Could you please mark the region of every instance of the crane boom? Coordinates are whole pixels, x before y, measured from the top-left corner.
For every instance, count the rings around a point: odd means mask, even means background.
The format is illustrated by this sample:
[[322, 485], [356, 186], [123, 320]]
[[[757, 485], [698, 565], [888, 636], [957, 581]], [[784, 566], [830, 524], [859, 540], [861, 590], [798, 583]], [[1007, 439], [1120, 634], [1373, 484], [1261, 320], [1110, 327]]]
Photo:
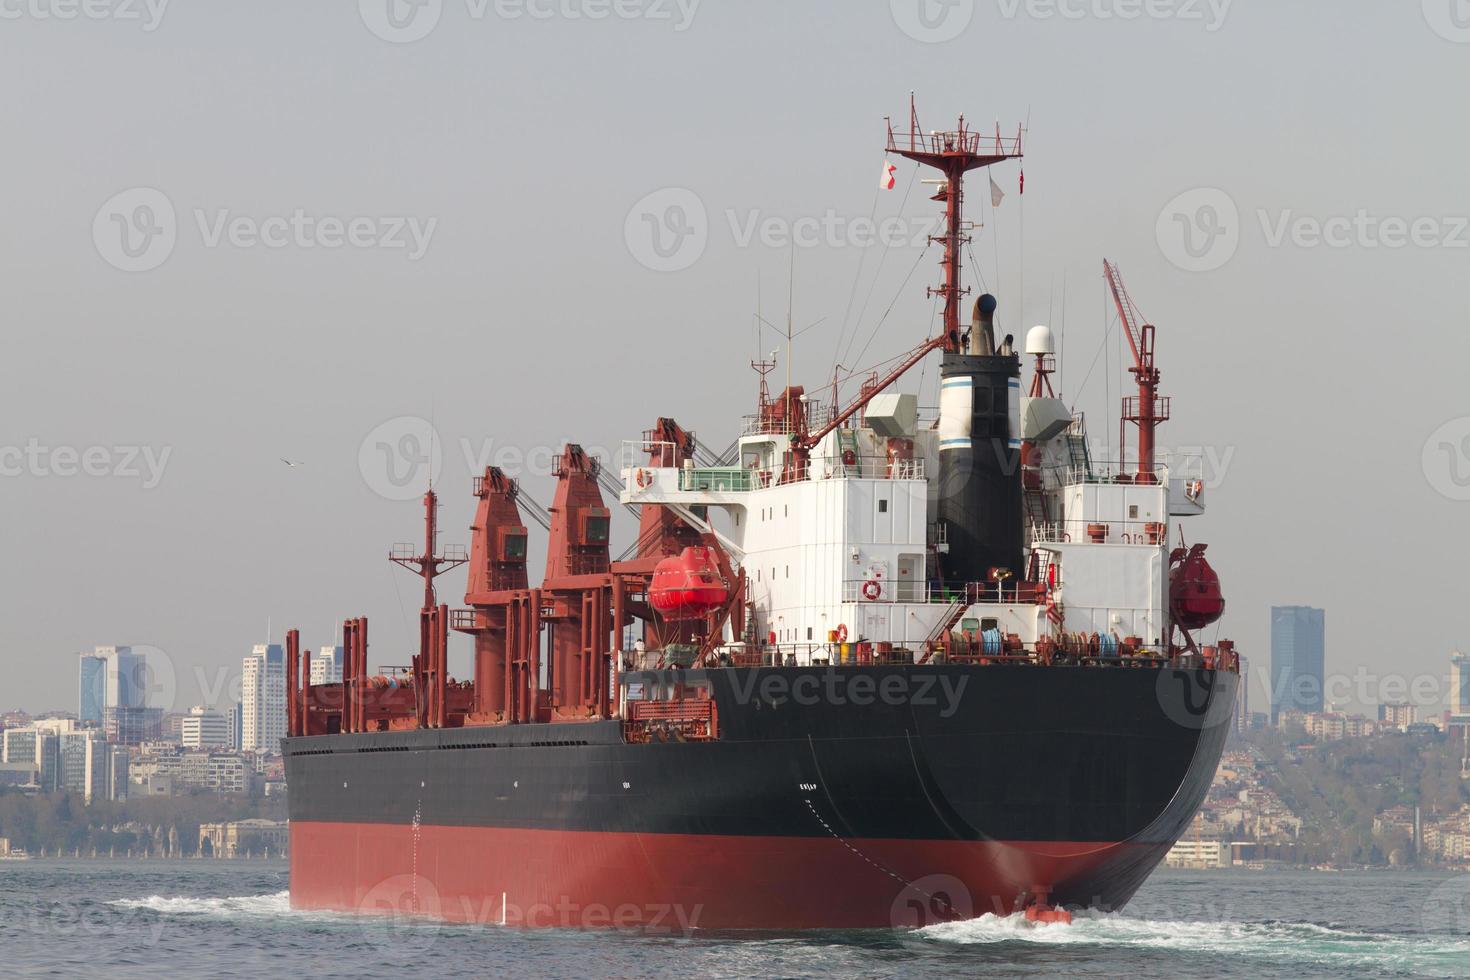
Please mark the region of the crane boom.
[[[1126, 328], [1126, 335], [1137, 366], [1151, 368], [1153, 359], [1152, 339], [1153, 327], [1142, 323], [1142, 317], [1127, 291], [1118, 268], [1105, 259], [1104, 270], [1120, 317]], [[1145, 331], [1149, 342], [1145, 347]]]
[[931, 351], [945, 346], [948, 339], [947, 335], [940, 335], [926, 341], [916, 348], [890, 373], [870, 386], [866, 386], [861, 394], [845, 408], [836, 414], [832, 420], [820, 429], [802, 438], [802, 449], [809, 450], [817, 445], [827, 435], [839, 427], [875, 396], [887, 388]]
[[1155, 457], [1155, 433], [1158, 425], [1169, 418], [1169, 399], [1158, 397], [1160, 374], [1154, 359], [1155, 327], [1145, 322], [1127, 291], [1118, 268], [1105, 258], [1104, 272], [1133, 355], [1134, 364], [1130, 371], [1138, 382], [1138, 396], [1124, 397], [1120, 421], [1134, 422], [1138, 427], [1138, 457], [1137, 482], [1146, 483], [1156, 482]]

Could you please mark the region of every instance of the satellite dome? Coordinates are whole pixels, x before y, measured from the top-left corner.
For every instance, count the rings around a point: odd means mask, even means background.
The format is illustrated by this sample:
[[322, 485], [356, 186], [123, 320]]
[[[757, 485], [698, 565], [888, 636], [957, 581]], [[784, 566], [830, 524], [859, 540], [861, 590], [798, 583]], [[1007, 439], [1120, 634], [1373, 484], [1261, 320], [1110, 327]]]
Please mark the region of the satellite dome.
[[1028, 355], [1043, 354], [1054, 354], [1055, 350], [1052, 332], [1048, 326], [1044, 325], [1033, 326], [1026, 334], [1025, 351]]

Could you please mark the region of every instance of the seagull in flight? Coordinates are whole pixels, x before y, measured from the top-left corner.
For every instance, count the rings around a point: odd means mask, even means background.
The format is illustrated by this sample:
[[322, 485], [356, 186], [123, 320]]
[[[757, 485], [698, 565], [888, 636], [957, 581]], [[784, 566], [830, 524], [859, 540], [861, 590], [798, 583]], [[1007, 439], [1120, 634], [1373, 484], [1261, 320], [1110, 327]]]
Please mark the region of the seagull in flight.
[[293, 468], [302, 465], [304, 465], [302, 461], [295, 461], [282, 457], [281, 456], [280, 461], [289, 467]]

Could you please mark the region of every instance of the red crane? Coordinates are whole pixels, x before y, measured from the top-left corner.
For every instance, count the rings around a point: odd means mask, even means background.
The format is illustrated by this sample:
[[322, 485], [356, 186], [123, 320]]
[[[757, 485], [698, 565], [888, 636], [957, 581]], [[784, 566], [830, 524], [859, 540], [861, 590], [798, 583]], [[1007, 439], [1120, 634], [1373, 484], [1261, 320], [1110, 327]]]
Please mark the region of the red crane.
[[1134, 358], [1134, 365], [1130, 370], [1138, 382], [1138, 395], [1124, 397], [1120, 422], [1133, 422], [1138, 426], [1137, 483], [1157, 483], [1155, 467], [1155, 430], [1170, 417], [1169, 398], [1157, 396], [1160, 374], [1154, 359], [1155, 326], [1145, 322], [1125, 288], [1119, 269], [1105, 258], [1104, 271]]

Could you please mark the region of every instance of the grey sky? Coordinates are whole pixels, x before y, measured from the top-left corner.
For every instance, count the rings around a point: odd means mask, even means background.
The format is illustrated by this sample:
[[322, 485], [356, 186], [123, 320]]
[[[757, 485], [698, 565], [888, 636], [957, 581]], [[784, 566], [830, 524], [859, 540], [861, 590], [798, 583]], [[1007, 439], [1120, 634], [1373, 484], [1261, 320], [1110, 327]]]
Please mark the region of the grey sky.
[[[1443, 674], [1448, 650], [1467, 643], [1464, 604], [1470, 437], [1467, 138], [1457, 107], [1470, 71], [1470, 39], [1443, 3], [1159, 2], [1135, 20], [1129, 0], [1069, 0], [1066, 16], [1042, 0], [977, 0], [931, 9], [944, 43], [909, 37], [907, 3], [633, 2], [598, 20], [598, 0], [502, 7], [447, 0], [427, 37], [396, 44], [373, 34], [374, 2], [192, 4], [95, 6], [66, 20], [67, 0], [2, 0], [0, 38], [5, 353], [0, 393], [0, 447], [41, 447], [1, 480], [0, 661], [9, 679], [0, 707], [76, 707], [75, 651], [101, 643], [147, 643], [167, 651], [179, 676], [176, 709], [199, 699], [194, 670], [236, 672], [250, 645], [296, 624], [314, 646], [346, 615], [371, 616], [374, 663], [406, 662], [416, 598], [414, 581], [384, 560], [390, 543], [418, 536], [419, 507], [380, 496], [358, 465], [363, 438], [391, 418], [431, 415], [443, 445], [444, 541], [468, 541], [470, 471], [463, 449], [556, 447], [566, 438], [612, 449], [669, 413], [721, 449], [754, 399], [752, 316], [760, 277], [766, 317], [784, 318], [788, 248], [740, 240], [752, 220], [832, 217], [837, 243], [795, 249], [797, 325], [827, 318], [797, 341], [794, 375], [811, 388], [828, 382], [850, 300], [860, 349], [892, 303], [862, 364], [894, 356], [929, 333], [937, 257], [910, 246], [862, 247], [843, 229], [873, 212], [886, 114], [902, 117], [914, 88], [925, 128], [949, 127], [957, 113], [1008, 132], [1029, 115], [1022, 275], [1016, 166], [995, 170], [1007, 198], [973, 244], [1007, 330], [1059, 317], [1066, 282], [1065, 390], [1111, 444], [1122, 383], [1115, 338], [1079, 392], [1104, 336], [1103, 256], [1117, 260], [1140, 307], [1158, 326], [1164, 393], [1174, 398], [1165, 446], [1201, 446], [1227, 462], [1205, 517], [1184, 524], [1190, 540], [1207, 540], [1230, 601], [1223, 630], [1263, 667], [1272, 602], [1326, 607], [1329, 670]], [[627, 244], [634, 203], [667, 187], [691, 190], [707, 213], [707, 244], [680, 272], [653, 272]], [[1193, 273], [1168, 240], [1171, 200], [1200, 188], [1222, 190], [1237, 211], [1238, 248], [1220, 268]], [[159, 190], [176, 213], [173, 250], [149, 271], [121, 272], [106, 201], [135, 187]], [[128, 470], [114, 446], [170, 453], [155, 487], [140, 456], [136, 475], [68, 476], [55, 447], [106, 447], [93, 469]], [[1311, 244], [1311, 222], [1367, 213], [1338, 245]], [[897, 188], [876, 198], [878, 218], [897, 213], [912, 167], [898, 160]], [[1380, 220], [1432, 219], [1402, 248]], [[927, 220], [934, 206], [915, 183], [903, 213]], [[545, 503], [552, 483], [543, 474], [524, 482]], [[463, 576], [449, 576], [440, 594], [457, 603]], [[252, 228], [284, 245], [252, 245]]]

